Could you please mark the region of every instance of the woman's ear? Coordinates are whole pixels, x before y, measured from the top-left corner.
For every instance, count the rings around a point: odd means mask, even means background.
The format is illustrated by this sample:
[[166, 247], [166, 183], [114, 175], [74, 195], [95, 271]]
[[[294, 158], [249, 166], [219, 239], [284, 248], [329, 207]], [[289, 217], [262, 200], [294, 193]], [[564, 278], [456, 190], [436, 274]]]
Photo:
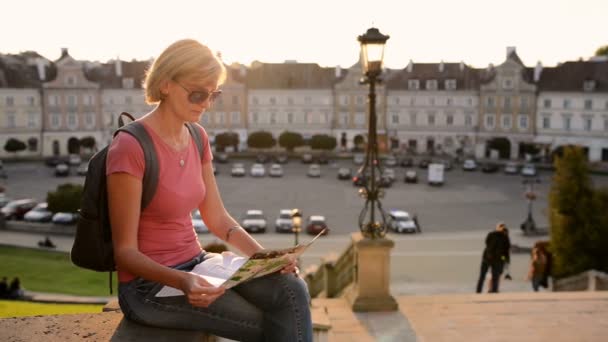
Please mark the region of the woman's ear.
[[163, 98], [165, 98], [169, 95], [170, 81], [171, 80], [164, 80], [162, 81], [161, 81], [159, 89], [161, 94]]

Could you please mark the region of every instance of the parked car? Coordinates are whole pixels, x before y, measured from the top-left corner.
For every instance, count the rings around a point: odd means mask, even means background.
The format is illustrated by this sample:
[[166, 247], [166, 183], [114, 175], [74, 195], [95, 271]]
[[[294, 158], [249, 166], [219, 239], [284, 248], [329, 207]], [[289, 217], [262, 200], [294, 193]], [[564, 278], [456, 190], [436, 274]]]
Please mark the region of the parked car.
[[432, 162], [431, 159], [427, 158], [422, 158], [418, 163], [418, 167], [424, 169], [426, 169], [431, 162]]
[[248, 232], [253, 233], [265, 233], [267, 226], [267, 221], [264, 215], [262, 210], [257, 210], [251, 209], [253, 210], [247, 210], [241, 222], [241, 226]]
[[219, 163], [228, 163], [229, 159], [228, 154], [223, 152], [222, 152], [215, 155], [214, 156], [214, 160], [215, 160]]
[[68, 161], [65, 157], [53, 156], [46, 158], [45, 160], [45, 164], [50, 167], [54, 167], [61, 163], [67, 163]]
[[367, 181], [368, 175], [365, 174], [359, 171], [358, 171], [354, 177], [353, 175], [352, 181], [354, 186], [363, 186], [365, 185]]
[[196, 233], [202, 234], [206, 233], [210, 233], [209, 232], [208, 228], [202, 219], [200, 212], [197, 208], [196, 210], [195, 210], [191, 213], [193, 227]]
[[283, 169], [281, 165], [279, 164], [272, 164], [269, 170], [269, 176], [274, 177], [282, 177], [283, 175]]
[[70, 154], [68, 157], [68, 164], [74, 166], [80, 165], [82, 161], [80, 156], [76, 154]]
[[306, 227], [306, 231], [308, 234], [315, 235], [319, 234], [321, 231], [325, 229], [325, 231], [322, 235], [326, 235], [329, 233], [329, 229], [327, 225], [326, 220], [324, 216], [316, 215], [312, 215], [308, 217]]
[[400, 210], [391, 210], [389, 213], [389, 218], [387, 223], [389, 229], [395, 232], [400, 233], [416, 233], [417, 229], [416, 224], [410, 216], [408, 212]]
[[285, 164], [288, 162], [288, 158], [287, 154], [281, 154], [283, 153], [276, 155], [273, 158], [276, 163], [281, 164]]
[[64, 212], [57, 212], [59, 213], [55, 213], [52, 217], [52, 223], [54, 224], [67, 225], [71, 225], [76, 224], [78, 215], [74, 213]]
[[353, 155], [353, 163], [356, 165], [362, 165], [365, 161], [365, 156], [362, 154], [357, 154]]
[[514, 175], [519, 173], [519, 167], [517, 163], [515, 162], [507, 162], [504, 168], [504, 172], [507, 174], [509, 174]]
[[316, 161], [318, 164], [322, 164], [324, 165], [329, 163], [329, 159], [327, 155], [325, 154], [321, 154], [317, 156]]
[[8, 220], [14, 219], [18, 220], [23, 219], [23, 217], [27, 212], [35, 207], [38, 203], [33, 199], [21, 199], [19, 200], [14, 200], [9, 202], [3, 207], [0, 210], [4, 216]]
[[394, 169], [390, 168], [385, 168], [383, 172], [383, 176], [387, 177], [388, 178], [392, 181], [394, 181], [396, 178], [396, 174]]
[[86, 175], [88, 171], [88, 163], [82, 163], [77, 169], [77, 174], [81, 176], [86, 176]]
[[61, 163], [55, 166], [55, 176], [60, 177], [65, 177], [69, 175], [69, 167], [68, 165], [64, 163]]
[[309, 164], [313, 162], [313, 158], [312, 154], [308, 153], [303, 153], [301, 159], [302, 163]]
[[234, 177], [244, 177], [246, 174], [244, 164], [240, 163], [235, 163], [232, 165], [231, 172], [231, 176]]
[[443, 184], [445, 180], [444, 175], [444, 164], [442, 163], [431, 163], [430, 165], [429, 163], [427, 170], [428, 170], [427, 177], [427, 183], [430, 185], [435, 185], [439, 186]]
[[0, 209], [7, 205], [8, 203], [12, 201], [12, 199], [5, 196], [4, 193], [0, 193]]
[[291, 233], [293, 228], [293, 220], [291, 216], [291, 209], [282, 209], [279, 211], [279, 215], [277, 218], [275, 222], [275, 231], [278, 233]]
[[405, 167], [412, 167], [414, 164], [413, 159], [410, 157], [406, 157], [402, 159], [400, 163], [400, 166]]
[[250, 175], [254, 177], [264, 177], [265, 175], [265, 168], [263, 165], [263, 164], [256, 163], [252, 165], [250, 171]]
[[337, 178], [341, 180], [343, 180], [350, 179], [352, 176], [352, 172], [350, 168], [344, 167], [342, 167], [338, 169]]
[[487, 162], [482, 164], [481, 171], [485, 173], [494, 173], [498, 171], [499, 169], [499, 165], [495, 163], [489, 162]]
[[386, 188], [391, 187], [394, 181], [394, 178], [392, 178], [389, 176], [382, 174], [384, 175], [376, 175], [376, 183], [377, 183], [379, 187], [383, 187]]
[[320, 165], [318, 164], [311, 164], [308, 169], [307, 174], [308, 177], [321, 177], [321, 172]]
[[23, 217], [24, 221], [33, 222], [50, 222], [52, 218], [53, 214], [52, 212], [48, 210], [48, 202], [42, 202], [37, 204], [34, 208], [25, 213]]
[[452, 162], [449, 160], [445, 159], [438, 162], [444, 165], [444, 169], [445, 171], [449, 171], [452, 170], [453, 166]]
[[527, 163], [529, 164], [524, 164], [521, 170], [521, 175], [524, 176], [532, 177], [537, 175], [537, 171], [535, 165], [531, 164]]
[[388, 155], [384, 160], [384, 165], [388, 167], [393, 167], [397, 165], [397, 161], [396, 157], [392, 155]]
[[255, 159], [256, 163], [263, 164], [267, 163], [269, 160], [269, 159], [268, 155], [264, 154], [257, 154]]
[[466, 159], [463, 164], [462, 168], [466, 171], [473, 171], [477, 169], [477, 163], [472, 159]]
[[415, 170], [410, 169], [405, 172], [404, 182], [407, 183], [416, 183], [418, 182], [418, 178], [417, 173]]

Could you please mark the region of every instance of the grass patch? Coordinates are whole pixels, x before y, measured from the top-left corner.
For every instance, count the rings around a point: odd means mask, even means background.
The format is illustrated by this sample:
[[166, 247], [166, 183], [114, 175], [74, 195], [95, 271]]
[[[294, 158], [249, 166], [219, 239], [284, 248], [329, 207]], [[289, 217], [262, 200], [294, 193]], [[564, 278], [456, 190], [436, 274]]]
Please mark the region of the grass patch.
[[0, 318], [15, 317], [39, 315], [54, 315], [67, 314], [90, 313], [98, 313], [102, 312], [103, 305], [77, 304], [55, 304], [39, 303], [19, 301], [0, 300]]
[[[0, 277], [7, 276], [9, 283], [15, 275], [20, 278], [22, 287], [26, 290], [40, 292], [58, 293], [85, 296], [109, 296], [108, 272], [96, 272], [83, 269], [73, 265], [69, 258], [69, 254], [64, 252], [48, 251], [7, 246], [0, 246]], [[113, 274], [113, 292], [116, 293], [116, 274]]]

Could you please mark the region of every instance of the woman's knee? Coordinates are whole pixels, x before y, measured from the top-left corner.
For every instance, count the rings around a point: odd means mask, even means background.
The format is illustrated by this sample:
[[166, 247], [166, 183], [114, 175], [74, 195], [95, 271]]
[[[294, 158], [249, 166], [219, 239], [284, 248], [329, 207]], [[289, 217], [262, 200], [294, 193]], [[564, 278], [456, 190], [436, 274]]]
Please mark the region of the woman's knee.
[[280, 276], [280, 281], [288, 295], [292, 296], [295, 301], [299, 304], [305, 304], [307, 305], [310, 301], [310, 297], [307, 286], [304, 280], [297, 276], [290, 274], [284, 274]]

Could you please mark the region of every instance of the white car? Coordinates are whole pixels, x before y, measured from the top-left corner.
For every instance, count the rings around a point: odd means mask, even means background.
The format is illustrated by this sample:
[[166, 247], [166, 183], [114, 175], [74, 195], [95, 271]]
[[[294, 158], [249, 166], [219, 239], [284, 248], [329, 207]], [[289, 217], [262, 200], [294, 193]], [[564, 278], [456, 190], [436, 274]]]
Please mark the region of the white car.
[[521, 175], [524, 176], [532, 177], [537, 175], [537, 171], [535, 166], [532, 164], [524, 164], [521, 170]]
[[269, 172], [269, 176], [272, 177], [282, 177], [283, 175], [283, 169], [281, 165], [279, 164], [272, 164], [270, 167]]
[[463, 164], [463, 170], [468, 171], [473, 171], [477, 169], [477, 163], [472, 159], [466, 159]]
[[279, 213], [279, 215], [275, 222], [275, 231], [279, 233], [290, 233], [292, 232], [293, 224], [293, 220], [291, 214], [292, 210], [290, 209], [281, 209]]
[[254, 177], [264, 177], [265, 175], [265, 167], [262, 165], [264, 164], [256, 163], [252, 165], [250, 171], [250, 175]]
[[68, 162], [70, 166], [71, 165], [75, 166], [80, 165], [82, 161], [80, 156], [76, 154], [70, 154], [68, 158]]
[[240, 163], [235, 163], [232, 165], [231, 172], [231, 176], [234, 177], [244, 177], [246, 174], [244, 164]]
[[516, 174], [520, 171], [519, 170], [517, 163], [513, 162], [507, 162], [504, 168], [504, 172], [507, 174]]
[[307, 174], [310, 177], [321, 177], [321, 172], [320, 165], [318, 164], [311, 164], [308, 169]]
[[392, 181], [394, 181], [396, 178], [395, 170], [391, 168], [386, 168], [385, 170], [384, 168], [383, 176], [386, 177]]
[[362, 165], [365, 161], [365, 156], [362, 154], [355, 154], [353, 157], [353, 163], [356, 165]]
[[388, 228], [398, 233], [414, 233], [418, 230], [414, 221], [410, 216], [408, 212], [400, 210], [393, 210], [389, 212]]
[[202, 219], [199, 209], [193, 211], [191, 215], [192, 219], [192, 223], [195, 231], [197, 232], [195, 233], [209, 233], [208, 227], [206, 225]]
[[56, 212], [52, 217], [52, 223], [56, 224], [67, 225], [71, 225], [76, 224], [77, 220], [77, 215], [76, 213], [64, 212]]
[[32, 209], [25, 213], [23, 217], [24, 220], [30, 222], [50, 222], [52, 218], [53, 214], [52, 212], [48, 210], [48, 206], [47, 202], [43, 202], [38, 204]]
[[255, 210], [247, 210], [241, 222], [242, 227], [248, 232], [253, 233], [265, 233], [267, 226], [267, 221], [262, 210]]

